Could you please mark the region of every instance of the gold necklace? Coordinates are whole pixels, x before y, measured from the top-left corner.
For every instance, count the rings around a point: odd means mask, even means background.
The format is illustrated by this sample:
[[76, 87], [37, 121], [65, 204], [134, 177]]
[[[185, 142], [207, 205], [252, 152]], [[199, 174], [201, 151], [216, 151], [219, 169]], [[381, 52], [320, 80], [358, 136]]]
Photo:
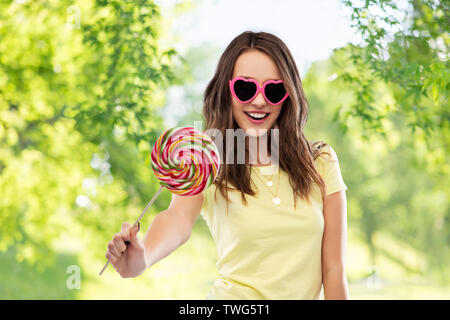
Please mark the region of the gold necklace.
[[[271, 175], [270, 179], [268, 179], [263, 175], [265, 182], [266, 180], [266, 184], [268, 187], [272, 187], [273, 185], [272, 179], [277, 170], [274, 170], [273, 174]], [[257, 171], [259, 170], [257, 169], [256, 169]], [[258, 168], [257, 166], [256, 168]]]
[[[274, 194], [270, 188], [268, 188], [269, 192], [273, 195], [272, 202], [277, 206], [281, 203], [281, 199], [276, 195], [278, 195], [278, 191], [280, 179], [280, 173], [278, 173], [278, 179], [277, 186], [275, 194]], [[264, 185], [264, 181], [261, 178], [258, 172], [257, 172], [258, 170], [256, 168], [256, 175], [263, 183]], [[280, 170], [279, 168], [278, 170]], [[273, 177], [273, 174], [272, 175]]]

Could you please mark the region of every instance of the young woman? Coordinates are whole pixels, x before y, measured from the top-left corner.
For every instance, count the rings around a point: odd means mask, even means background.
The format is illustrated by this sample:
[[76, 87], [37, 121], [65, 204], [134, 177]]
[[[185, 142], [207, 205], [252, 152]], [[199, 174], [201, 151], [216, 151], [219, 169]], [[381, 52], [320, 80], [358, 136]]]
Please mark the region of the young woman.
[[[124, 223], [121, 230], [108, 245], [107, 257], [122, 277], [136, 277], [146, 269], [168, 255], [188, 240], [193, 226], [200, 213], [204, 218], [216, 243], [219, 257], [217, 264], [219, 275], [206, 299], [321, 299], [348, 299], [348, 288], [345, 271], [346, 229], [346, 186], [342, 177], [337, 156], [332, 147], [323, 142], [309, 143], [303, 134], [308, 112], [308, 106], [296, 64], [287, 46], [272, 33], [246, 31], [233, 39], [220, 58], [216, 72], [205, 91], [203, 112], [206, 122], [206, 129], [218, 129], [226, 139], [226, 129], [242, 130], [247, 133], [245, 163], [223, 161], [215, 183], [201, 194], [189, 197], [173, 195], [170, 207], [155, 217], [143, 240], [137, 236], [137, 229], [130, 230], [130, 224]], [[276, 141], [278, 157], [275, 164], [271, 155], [272, 140]], [[222, 161], [232, 149], [223, 151]], [[236, 144], [222, 144], [231, 145], [236, 152]], [[260, 145], [257, 150], [251, 147]], [[125, 245], [127, 239], [131, 244]]]

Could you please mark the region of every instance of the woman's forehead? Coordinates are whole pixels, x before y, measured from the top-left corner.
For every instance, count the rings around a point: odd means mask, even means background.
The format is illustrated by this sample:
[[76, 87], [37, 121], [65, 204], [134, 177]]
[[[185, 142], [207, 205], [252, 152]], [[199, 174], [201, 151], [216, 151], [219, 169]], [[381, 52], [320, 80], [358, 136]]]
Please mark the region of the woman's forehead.
[[280, 79], [280, 75], [277, 67], [275, 63], [271, 57], [259, 51], [251, 51], [241, 54], [236, 61], [234, 68], [233, 77], [241, 76], [245, 78], [252, 78], [258, 80], [256, 81], [264, 82], [268, 80], [276, 80]]

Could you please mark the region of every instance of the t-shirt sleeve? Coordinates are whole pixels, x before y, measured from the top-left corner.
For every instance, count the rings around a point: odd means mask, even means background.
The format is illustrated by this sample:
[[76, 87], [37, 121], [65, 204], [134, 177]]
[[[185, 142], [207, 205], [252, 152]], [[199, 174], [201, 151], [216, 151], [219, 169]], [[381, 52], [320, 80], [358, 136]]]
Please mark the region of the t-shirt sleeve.
[[324, 180], [327, 188], [326, 193], [327, 196], [334, 193], [339, 191], [348, 189], [343, 179], [337, 155], [333, 148], [328, 144], [322, 149], [330, 154], [323, 154], [319, 156], [322, 157], [323, 164], [322, 177]]

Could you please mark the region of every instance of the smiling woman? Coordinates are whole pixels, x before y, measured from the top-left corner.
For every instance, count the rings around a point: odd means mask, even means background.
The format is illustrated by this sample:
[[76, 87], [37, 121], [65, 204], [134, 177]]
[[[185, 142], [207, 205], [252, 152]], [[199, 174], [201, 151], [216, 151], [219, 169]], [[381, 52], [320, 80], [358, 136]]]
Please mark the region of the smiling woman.
[[[219, 275], [208, 295], [207, 299], [319, 299], [323, 283], [325, 298], [347, 299], [347, 285], [345, 277], [344, 261], [346, 232], [345, 191], [347, 187], [342, 178], [336, 154], [330, 146], [320, 141], [311, 144], [302, 134], [308, 113], [308, 105], [296, 65], [288, 48], [278, 37], [270, 33], [246, 31], [233, 39], [220, 58], [216, 72], [205, 91], [203, 113], [206, 120], [206, 130], [217, 129], [222, 132], [232, 129], [245, 131], [246, 137], [245, 160], [249, 155], [257, 153], [257, 164], [229, 162], [227, 153], [237, 154], [235, 143], [222, 142], [226, 147], [223, 155], [227, 162], [222, 165], [214, 187], [203, 192], [204, 198], [201, 213], [207, 224], [216, 243], [219, 257], [217, 264]], [[272, 152], [273, 141], [279, 151], [279, 164], [263, 165]], [[259, 151], [252, 150], [256, 145]]]
[[[142, 241], [138, 238], [136, 230], [125, 224], [119, 236], [130, 240], [134, 250], [129, 251], [123, 244], [120, 249], [111, 244], [113, 255], [121, 257], [125, 269], [134, 271], [120, 274], [125, 277], [138, 275], [188, 241], [199, 213], [204, 218], [216, 243], [219, 259], [217, 263], [219, 277], [207, 295], [207, 299], [320, 299], [322, 288], [326, 299], [346, 299], [348, 294], [344, 268], [346, 229], [345, 185], [340, 170], [337, 155], [330, 146], [322, 142], [311, 143], [302, 135], [308, 112], [308, 106], [294, 60], [285, 44], [273, 34], [245, 32], [233, 40], [223, 53], [214, 76], [206, 88], [203, 112], [206, 119], [206, 130], [213, 129], [221, 133], [239, 131], [248, 133], [249, 143], [238, 151], [245, 154], [245, 163], [230, 161], [227, 155], [231, 152], [240, 158], [236, 151], [238, 144], [228, 143], [227, 139], [234, 141], [235, 135], [225, 134], [221, 142], [214, 140], [215, 144], [224, 143], [222, 156], [228, 161], [222, 161], [214, 186], [192, 196], [178, 196], [173, 193], [170, 207], [156, 216]], [[279, 163], [266, 165], [259, 156], [277, 152], [272, 147], [279, 149]], [[248, 162], [248, 156], [255, 153], [255, 147], [260, 150], [256, 165]], [[255, 139], [262, 143], [254, 144]]]

